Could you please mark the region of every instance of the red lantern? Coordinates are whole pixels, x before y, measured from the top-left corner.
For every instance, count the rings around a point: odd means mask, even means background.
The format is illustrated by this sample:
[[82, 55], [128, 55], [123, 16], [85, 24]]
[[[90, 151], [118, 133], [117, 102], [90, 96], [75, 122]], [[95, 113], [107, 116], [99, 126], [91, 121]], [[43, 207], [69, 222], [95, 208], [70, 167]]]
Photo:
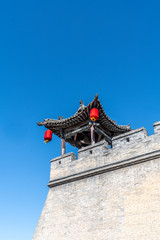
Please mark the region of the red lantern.
[[97, 121], [99, 117], [99, 112], [97, 108], [92, 108], [90, 111], [90, 117], [91, 121]]
[[44, 141], [46, 143], [47, 143], [52, 140], [52, 131], [51, 130], [47, 130], [46, 132], [45, 130]]

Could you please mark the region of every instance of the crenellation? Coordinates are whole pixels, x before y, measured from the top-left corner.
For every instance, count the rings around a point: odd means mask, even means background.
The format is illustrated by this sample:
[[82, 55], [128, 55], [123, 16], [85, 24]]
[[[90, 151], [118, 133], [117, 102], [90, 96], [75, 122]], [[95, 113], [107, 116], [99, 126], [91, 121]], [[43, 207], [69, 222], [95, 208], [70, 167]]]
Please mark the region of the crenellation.
[[66, 154], [62, 156], [57, 157], [51, 160], [50, 178], [50, 180], [53, 179], [57, 178], [62, 177], [68, 172], [68, 167], [69, 167], [73, 164], [71, 163], [77, 159], [77, 158], [75, 154], [76, 153], [71, 152], [71, 153]]
[[[83, 172], [92, 171], [93, 169], [100, 168], [104, 166], [108, 166], [112, 164], [118, 164], [120, 160], [125, 162], [128, 159], [133, 158], [149, 153], [153, 151], [159, 150], [160, 146], [160, 135], [155, 134], [155, 135], [148, 136], [148, 132], [144, 127], [122, 134], [113, 138], [112, 147], [113, 148], [109, 148], [108, 142], [104, 140], [89, 146], [83, 148], [78, 151], [78, 160], [74, 153], [69, 153], [59, 157], [52, 159], [51, 162], [50, 181], [49, 186], [53, 184], [50, 183], [57, 182], [61, 179], [71, 177]], [[129, 138], [129, 141], [126, 139]]]
[[87, 147], [84, 147], [79, 150], [78, 151], [78, 158], [84, 158], [84, 157], [86, 158], [92, 156], [90, 155], [95, 156], [99, 155], [97, 156], [103, 155], [107, 150], [108, 152], [109, 146], [108, 141], [107, 143], [104, 139], [103, 141], [101, 141], [97, 143], [91, 145]]
[[76, 158], [76, 157], [75, 153], [71, 152], [62, 156], [57, 157], [51, 160], [51, 164], [53, 162], [58, 162], [59, 160], [63, 161], [63, 164], [69, 161], [69, 162], [75, 160]]
[[112, 146], [113, 148], [122, 147], [125, 145], [127, 146], [131, 144], [140, 142], [144, 140], [148, 135], [148, 134], [147, 130], [144, 127], [134, 130], [131, 131], [117, 136], [112, 139]]
[[154, 130], [155, 135], [156, 134], [160, 134], [160, 121], [156, 122], [153, 124]]

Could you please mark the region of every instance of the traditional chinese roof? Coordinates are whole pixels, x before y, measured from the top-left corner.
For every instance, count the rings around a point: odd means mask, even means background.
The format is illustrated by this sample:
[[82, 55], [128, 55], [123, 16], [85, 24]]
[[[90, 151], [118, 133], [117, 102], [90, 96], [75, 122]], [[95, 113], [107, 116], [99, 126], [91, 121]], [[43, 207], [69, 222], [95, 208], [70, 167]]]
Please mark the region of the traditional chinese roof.
[[61, 138], [64, 138], [66, 142], [69, 142], [70, 144], [79, 148], [86, 146], [91, 144], [90, 139], [90, 129], [92, 124], [90, 118], [89, 119], [90, 111], [93, 108], [97, 108], [99, 111], [99, 118], [96, 122], [94, 128], [95, 126], [95, 130], [96, 134], [95, 133], [96, 142], [105, 139], [111, 144], [112, 138], [113, 137], [131, 130], [130, 125], [125, 126], [123, 125], [119, 125], [114, 121], [109, 118], [104, 111], [97, 94], [96, 95], [92, 102], [85, 106], [84, 105], [82, 101], [80, 101], [80, 106], [77, 112], [72, 116], [68, 118], [64, 119], [60, 116], [59, 119], [45, 119], [45, 120], [41, 122], [36, 122], [39, 126], [43, 125], [47, 128], [51, 130], [53, 133]]

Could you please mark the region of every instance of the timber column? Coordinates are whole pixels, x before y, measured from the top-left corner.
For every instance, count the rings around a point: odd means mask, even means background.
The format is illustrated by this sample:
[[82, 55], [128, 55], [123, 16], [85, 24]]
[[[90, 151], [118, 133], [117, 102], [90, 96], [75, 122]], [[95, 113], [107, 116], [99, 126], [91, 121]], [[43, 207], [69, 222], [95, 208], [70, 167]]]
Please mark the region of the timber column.
[[65, 146], [65, 141], [63, 137], [61, 140], [61, 156], [65, 155], [66, 151]]

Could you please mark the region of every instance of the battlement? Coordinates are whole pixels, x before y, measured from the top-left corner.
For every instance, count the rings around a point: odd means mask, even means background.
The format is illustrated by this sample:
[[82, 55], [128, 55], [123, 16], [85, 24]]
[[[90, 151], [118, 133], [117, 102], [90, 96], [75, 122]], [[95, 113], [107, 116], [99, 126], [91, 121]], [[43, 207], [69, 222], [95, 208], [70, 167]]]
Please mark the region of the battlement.
[[[90, 240], [96, 239], [101, 240], [108, 239], [131, 240], [135, 239], [148, 240], [157, 240], [160, 233], [159, 222], [156, 220], [160, 218], [160, 133], [160, 121], [153, 124], [154, 130], [154, 134], [149, 137], [146, 128], [141, 128], [134, 130], [127, 130], [123, 131], [123, 127], [121, 127], [121, 133], [116, 134], [118, 127], [114, 125], [114, 134], [108, 136], [106, 132], [101, 133], [101, 128], [100, 131], [95, 137], [96, 144], [88, 141], [91, 136], [87, 127], [79, 128], [78, 137], [76, 128], [66, 131], [66, 136], [71, 136], [69, 141], [76, 142], [78, 138], [78, 146], [82, 145], [78, 152], [78, 158], [75, 153], [67, 153], [51, 160], [50, 180], [48, 185], [49, 189], [46, 201], [34, 235], [34, 240], [54, 240], [52, 239], [65, 240], [70, 239], [77, 240], [81, 240], [85, 239]], [[74, 134], [73, 136], [68, 134]]]
[[112, 148], [109, 148], [108, 142], [104, 140], [89, 146], [81, 148], [78, 152], [78, 160], [74, 153], [69, 153], [51, 160], [51, 164], [50, 179], [48, 186], [51, 187], [69, 182], [75, 181], [80, 179], [110, 171], [131, 165], [150, 160], [155, 156], [160, 155], [160, 121], [153, 124], [154, 130], [154, 135], [148, 136], [147, 130], [143, 127], [138, 129], [127, 132], [113, 138], [112, 141]]
[[156, 134], [160, 134], [160, 121], [156, 122], [153, 124], [154, 130], [155, 135]]

